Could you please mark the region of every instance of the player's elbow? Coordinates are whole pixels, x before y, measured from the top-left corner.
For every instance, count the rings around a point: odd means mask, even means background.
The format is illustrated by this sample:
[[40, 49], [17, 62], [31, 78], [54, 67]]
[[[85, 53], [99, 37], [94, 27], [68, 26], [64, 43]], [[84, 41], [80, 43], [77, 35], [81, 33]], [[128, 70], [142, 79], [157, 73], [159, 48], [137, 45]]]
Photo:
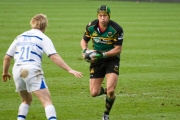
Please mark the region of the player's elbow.
[[5, 61], [11, 61], [12, 57], [8, 55], [5, 55], [4, 60]]

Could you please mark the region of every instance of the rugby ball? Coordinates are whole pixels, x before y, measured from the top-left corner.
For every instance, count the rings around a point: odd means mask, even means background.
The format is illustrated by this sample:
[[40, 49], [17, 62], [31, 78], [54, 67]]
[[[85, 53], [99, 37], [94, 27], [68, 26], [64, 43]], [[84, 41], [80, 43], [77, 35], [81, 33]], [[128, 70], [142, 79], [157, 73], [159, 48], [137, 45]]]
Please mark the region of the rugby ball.
[[84, 60], [88, 62], [92, 62], [94, 58], [95, 54], [96, 56], [96, 51], [94, 50], [86, 50], [85, 54], [84, 52], [85, 57], [84, 55]]

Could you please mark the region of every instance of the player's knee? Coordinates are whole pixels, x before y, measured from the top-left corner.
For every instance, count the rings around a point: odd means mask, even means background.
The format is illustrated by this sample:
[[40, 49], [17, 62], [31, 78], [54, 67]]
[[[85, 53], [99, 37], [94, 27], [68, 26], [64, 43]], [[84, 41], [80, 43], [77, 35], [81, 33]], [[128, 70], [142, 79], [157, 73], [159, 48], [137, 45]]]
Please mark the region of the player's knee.
[[31, 99], [23, 100], [21, 101], [24, 103], [29, 105], [30, 106], [32, 102], [32, 97]]
[[90, 93], [92, 97], [95, 97], [99, 95], [99, 92], [97, 91], [91, 91]]

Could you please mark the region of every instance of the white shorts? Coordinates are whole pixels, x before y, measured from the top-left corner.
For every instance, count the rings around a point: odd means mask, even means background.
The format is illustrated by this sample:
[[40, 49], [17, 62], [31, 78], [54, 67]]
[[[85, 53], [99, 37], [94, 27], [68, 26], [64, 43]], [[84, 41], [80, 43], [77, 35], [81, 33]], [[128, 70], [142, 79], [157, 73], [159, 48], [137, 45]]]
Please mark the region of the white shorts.
[[12, 73], [13, 73], [13, 77], [15, 84], [16, 88], [16, 92], [22, 91], [23, 90], [27, 90], [29, 92], [36, 91], [41, 89], [48, 88], [45, 82], [44, 76], [43, 75], [43, 71], [40, 67], [33, 65], [22, 65], [18, 64], [20, 65], [14, 65]]

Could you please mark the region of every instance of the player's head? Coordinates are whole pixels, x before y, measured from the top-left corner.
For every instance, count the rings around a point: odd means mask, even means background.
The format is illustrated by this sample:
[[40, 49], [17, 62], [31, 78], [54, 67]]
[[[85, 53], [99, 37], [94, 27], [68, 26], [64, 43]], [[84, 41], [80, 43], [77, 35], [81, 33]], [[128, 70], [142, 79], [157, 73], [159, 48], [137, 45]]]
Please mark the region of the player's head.
[[102, 5], [98, 7], [100, 8], [97, 9], [97, 14], [102, 13], [104, 13], [108, 15], [110, 19], [110, 13], [111, 13], [110, 9], [111, 8], [105, 5]]
[[46, 15], [42, 14], [38, 14], [36, 15], [31, 19], [30, 24], [32, 29], [46, 30], [45, 29], [48, 24], [48, 21]]

